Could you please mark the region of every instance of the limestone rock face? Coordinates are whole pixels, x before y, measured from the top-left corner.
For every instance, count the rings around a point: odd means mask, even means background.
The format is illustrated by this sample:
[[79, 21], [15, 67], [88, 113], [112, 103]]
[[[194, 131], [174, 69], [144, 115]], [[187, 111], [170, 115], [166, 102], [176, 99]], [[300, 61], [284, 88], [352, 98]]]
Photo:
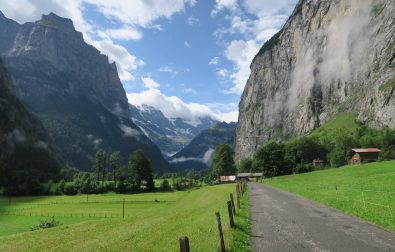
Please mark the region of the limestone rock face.
[[253, 155], [258, 147], [270, 140], [280, 141], [288, 138], [305, 134], [322, 125], [339, 112], [355, 112], [359, 120], [377, 128], [384, 127], [395, 127], [395, 61], [395, 2], [391, 0], [301, 0], [281, 31], [264, 45], [251, 64], [251, 73], [244, 90], [239, 106], [239, 121], [236, 132], [235, 148], [237, 160]]
[[14, 81], [16, 94], [29, 110], [35, 113], [42, 122], [44, 126], [61, 150], [67, 163], [74, 167], [86, 170], [92, 170], [94, 154], [98, 148], [102, 148], [109, 152], [120, 150], [125, 160], [135, 149], [143, 149], [152, 162], [155, 172], [162, 172], [169, 167], [156, 145], [151, 142], [131, 120], [126, 94], [119, 79], [115, 63], [109, 63], [108, 57], [102, 54], [95, 48], [84, 41], [82, 33], [75, 30], [71, 20], [62, 18], [52, 13], [42, 16], [41, 20], [31, 23], [19, 24], [12, 20], [0, 15], [0, 53]]

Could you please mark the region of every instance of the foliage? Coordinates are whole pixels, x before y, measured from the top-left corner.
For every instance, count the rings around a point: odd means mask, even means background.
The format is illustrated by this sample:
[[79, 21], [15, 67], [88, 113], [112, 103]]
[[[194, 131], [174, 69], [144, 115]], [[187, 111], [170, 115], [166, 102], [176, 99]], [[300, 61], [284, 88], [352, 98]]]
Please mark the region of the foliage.
[[31, 228], [32, 232], [33, 231], [41, 229], [45, 229], [55, 227], [61, 225], [61, 223], [60, 222], [55, 220], [54, 216], [50, 219], [52, 220], [42, 220], [36, 225], [32, 227]]
[[389, 90], [394, 89], [395, 87], [395, 76], [393, 77], [379, 87], [379, 90], [383, 92]]
[[232, 149], [229, 145], [225, 144], [222, 144], [217, 147], [213, 158], [212, 171], [213, 175], [218, 178], [220, 176], [231, 175], [235, 175], [236, 171], [236, 169], [234, 159], [234, 153]]
[[164, 179], [161, 184], [160, 187], [161, 190], [166, 191], [170, 191], [171, 189], [171, 187], [169, 181], [166, 179]]
[[100, 177], [102, 180], [103, 183], [104, 181], [104, 177], [106, 172], [107, 162], [107, 154], [104, 150], [100, 149], [98, 149], [95, 156], [95, 171], [97, 175], [97, 181], [100, 181]]
[[274, 142], [271, 142], [263, 146], [258, 149], [254, 156], [253, 164], [254, 170], [262, 172], [265, 177], [271, 177], [280, 175], [289, 174], [291, 170], [285, 161], [285, 152], [283, 144], [278, 144]]
[[238, 167], [238, 172], [252, 172], [253, 170], [253, 162], [251, 158], [244, 158], [240, 160]]
[[113, 181], [117, 182], [122, 174], [122, 173], [124, 169], [120, 162], [121, 160], [121, 155], [120, 151], [115, 151], [110, 155], [109, 160], [109, 166], [112, 172], [112, 176]]
[[150, 162], [142, 150], [137, 150], [129, 157], [128, 166], [128, 181], [131, 186], [135, 189], [140, 189], [143, 181], [144, 181], [147, 189], [152, 190], [154, 189], [153, 175]]

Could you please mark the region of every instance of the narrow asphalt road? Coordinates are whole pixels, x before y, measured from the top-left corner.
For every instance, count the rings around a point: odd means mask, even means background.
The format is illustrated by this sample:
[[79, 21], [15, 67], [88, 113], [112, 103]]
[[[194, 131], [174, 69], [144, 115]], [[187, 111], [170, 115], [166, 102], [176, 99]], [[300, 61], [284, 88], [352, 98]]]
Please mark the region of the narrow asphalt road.
[[386, 231], [371, 224], [346, 215], [340, 212], [291, 194], [284, 192], [259, 184], [250, 184], [250, 200], [252, 223], [252, 243], [254, 251], [274, 252], [293, 251], [325, 251], [364, 252], [395, 251], [395, 234]]

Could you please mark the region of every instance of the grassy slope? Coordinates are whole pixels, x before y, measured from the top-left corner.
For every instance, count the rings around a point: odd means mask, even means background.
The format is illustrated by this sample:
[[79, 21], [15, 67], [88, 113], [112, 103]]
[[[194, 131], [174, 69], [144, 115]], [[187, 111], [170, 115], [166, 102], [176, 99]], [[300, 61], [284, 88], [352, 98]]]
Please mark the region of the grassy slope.
[[[68, 217], [61, 217], [62, 226], [46, 230], [26, 232], [7, 236], [0, 237], [0, 251], [6, 250], [27, 251], [57, 250], [64, 251], [68, 250], [87, 251], [107, 250], [114, 251], [124, 250], [137, 251], [178, 251], [178, 238], [183, 235], [187, 235], [190, 240], [191, 250], [196, 251], [214, 251], [218, 246], [218, 238], [214, 212], [220, 211], [224, 229], [226, 247], [233, 247], [233, 237], [247, 237], [236, 234], [228, 228], [229, 223], [227, 214], [226, 203], [230, 193], [236, 188], [232, 185], [227, 185], [204, 187], [197, 190], [183, 192], [124, 195], [111, 194], [90, 196], [86, 204], [86, 196], [61, 196], [18, 198], [13, 200], [10, 206], [14, 209], [29, 208], [20, 212], [27, 215], [31, 212], [53, 214], [63, 216], [73, 214], [72, 218]], [[25, 223], [27, 228], [32, 225], [29, 220], [41, 217], [20, 216], [12, 217], [2, 215], [0, 221], [1, 225], [6, 225], [16, 221], [20, 224]], [[127, 218], [123, 219], [119, 217], [105, 218], [96, 216], [106, 214], [122, 214], [121, 202], [124, 197], [127, 202], [125, 209]], [[8, 199], [2, 199], [0, 210], [7, 210]], [[69, 224], [64, 220], [68, 218], [82, 222], [74, 224]], [[86, 218], [88, 213], [97, 217]], [[75, 216], [79, 214], [85, 214], [85, 218]], [[14, 220], [19, 217], [19, 221]]]
[[356, 114], [350, 113], [339, 113], [338, 115], [320, 127], [316, 129], [311, 133], [308, 135], [311, 136], [320, 138], [325, 137], [332, 137], [336, 136], [339, 131], [353, 135], [355, 135], [357, 132], [358, 125], [356, 119]]
[[348, 214], [367, 220], [395, 232], [395, 161], [388, 161], [382, 162], [366, 164], [359, 166], [345, 166], [341, 168], [318, 171], [310, 173], [277, 177], [270, 181], [265, 181], [266, 184], [288, 191], [319, 202], [323, 204], [340, 210]]

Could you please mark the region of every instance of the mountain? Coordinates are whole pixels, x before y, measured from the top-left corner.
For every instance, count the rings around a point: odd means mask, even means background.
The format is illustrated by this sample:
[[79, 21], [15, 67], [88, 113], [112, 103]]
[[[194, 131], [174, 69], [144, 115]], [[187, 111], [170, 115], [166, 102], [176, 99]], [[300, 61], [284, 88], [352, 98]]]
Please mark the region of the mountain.
[[169, 167], [159, 150], [141, 131], [130, 119], [130, 113], [125, 92], [119, 79], [115, 63], [109, 64], [108, 57], [102, 54], [95, 48], [85, 42], [81, 33], [76, 31], [71, 20], [62, 18], [52, 13], [42, 16], [41, 20], [31, 23], [19, 24], [0, 14], [0, 53], [14, 81], [16, 94], [29, 110], [36, 114], [43, 124], [45, 128], [61, 151], [66, 162], [70, 165], [83, 170], [91, 170], [95, 153], [98, 148], [102, 148], [108, 152], [120, 150], [125, 162], [127, 157], [136, 149], [143, 149], [152, 162], [155, 172], [163, 172]]
[[180, 171], [193, 168], [194, 169], [205, 169], [210, 167], [215, 150], [216, 147], [221, 144], [228, 144], [233, 146], [234, 136], [235, 135], [236, 123], [231, 122], [231, 123], [222, 122], [216, 124], [210, 128], [203, 131], [192, 140], [186, 147], [176, 154], [169, 159], [171, 164], [178, 170]]
[[168, 118], [159, 110], [151, 106], [145, 105], [135, 106], [130, 104], [130, 109], [133, 122], [140, 127], [141, 130], [159, 147], [163, 154], [169, 157], [173, 155], [182, 149], [186, 145], [197, 135], [204, 130], [211, 127], [218, 122], [209, 117], [205, 117], [199, 118], [199, 122], [192, 123], [180, 118]]
[[38, 119], [27, 110], [14, 94], [12, 90], [13, 87], [9, 75], [0, 60], [0, 159], [0, 187], [4, 185], [4, 194], [13, 195], [41, 193], [40, 182], [46, 182], [50, 179], [57, 179], [60, 168], [54, 149], [51, 146], [51, 141], [46, 134], [44, 129]]
[[258, 147], [270, 140], [280, 141], [305, 134], [324, 124], [340, 112], [356, 113], [359, 121], [376, 128], [395, 127], [395, 33], [395, 21], [394, 17], [395, 5], [394, 0], [301, 0], [284, 26], [272, 39], [265, 43], [251, 64], [251, 74], [246, 84], [239, 106], [239, 121], [236, 132], [235, 149], [237, 161], [243, 157], [252, 156]]

